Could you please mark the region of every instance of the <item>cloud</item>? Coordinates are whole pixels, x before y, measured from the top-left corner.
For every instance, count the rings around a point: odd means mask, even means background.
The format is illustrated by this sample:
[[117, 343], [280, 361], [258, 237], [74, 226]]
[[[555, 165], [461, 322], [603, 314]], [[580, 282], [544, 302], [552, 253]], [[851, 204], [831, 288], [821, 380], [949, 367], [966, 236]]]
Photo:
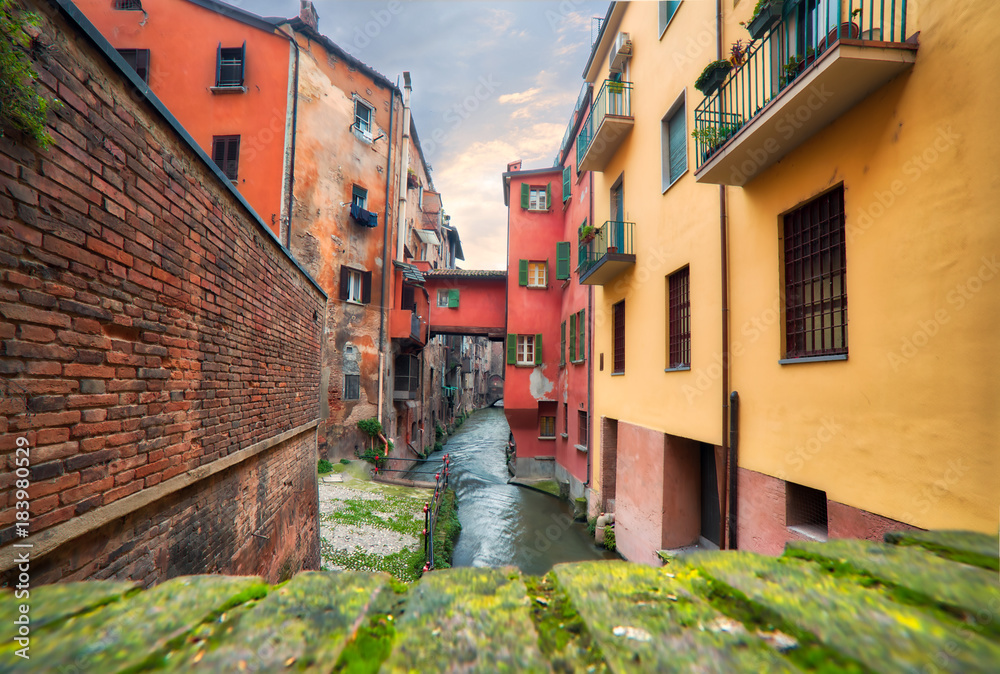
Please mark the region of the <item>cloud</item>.
[[535, 98], [542, 90], [540, 87], [535, 87], [525, 91], [512, 94], [501, 95], [498, 99], [499, 104], [509, 104], [507, 103], [520, 104], [525, 103]]

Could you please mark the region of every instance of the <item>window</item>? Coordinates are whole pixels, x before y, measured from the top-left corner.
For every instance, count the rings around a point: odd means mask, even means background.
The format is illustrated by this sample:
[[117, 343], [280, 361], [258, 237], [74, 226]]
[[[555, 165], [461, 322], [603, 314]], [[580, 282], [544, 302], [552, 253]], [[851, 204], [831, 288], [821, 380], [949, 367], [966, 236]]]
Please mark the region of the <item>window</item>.
[[353, 375], [349, 374], [345, 375], [344, 398], [346, 400], [356, 400], [360, 399], [360, 375]]
[[367, 209], [367, 189], [354, 185], [352, 188], [352, 205], [355, 205], [362, 209]]
[[786, 526], [811, 538], [826, 540], [828, 533], [827, 497], [824, 491], [786, 481]]
[[556, 243], [556, 257], [557, 261], [556, 278], [558, 280], [570, 279], [570, 265], [571, 243], [567, 241]]
[[686, 267], [669, 276], [667, 281], [668, 289], [668, 368], [679, 368], [691, 365], [691, 329], [689, 275], [689, 268]]
[[129, 10], [142, 11], [141, 0], [114, 0], [113, 9], [118, 10]]
[[584, 362], [586, 358], [586, 332], [585, 309], [581, 309], [578, 315], [577, 322], [578, 333], [577, 352], [578, 357], [576, 362]]
[[339, 297], [343, 301], [366, 304], [371, 302], [371, 272], [362, 271], [345, 266], [341, 266], [340, 292]]
[[844, 354], [848, 353], [844, 192], [841, 186], [786, 214], [783, 229], [785, 312], [785, 357], [789, 359]]
[[447, 308], [449, 305], [449, 290], [445, 289], [438, 289], [437, 294], [437, 307], [442, 308]]
[[546, 438], [555, 438], [555, 416], [539, 416], [539, 437]]
[[585, 448], [588, 446], [589, 436], [589, 425], [588, 412], [584, 411], [578, 411], [578, 437], [577, 446]]
[[231, 48], [223, 48], [220, 42], [217, 48], [216, 88], [240, 88], [244, 86], [245, 69], [246, 41], [241, 47]]
[[551, 182], [545, 186], [529, 185], [526, 183], [521, 183], [521, 205], [523, 209], [535, 211], [543, 211], [548, 210], [551, 200]]
[[460, 290], [456, 288], [448, 289], [448, 308], [458, 308], [460, 300]]
[[571, 314], [569, 320], [569, 358], [571, 362], [576, 362], [577, 358], [576, 338], [577, 334], [577, 329], [576, 324], [577, 318], [577, 314]]
[[666, 191], [687, 169], [687, 141], [685, 104], [683, 94], [661, 121], [661, 190]]
[[354, 127], [366, 140], [372, 140], [373, 108], [359, 99], [355, 99], [355, 118]]
[[119, 49], [118, 53], [138, 75], [144, 82], [148, 83], [149, 73], [150, 49]]
[[528, 262], [528, 287], [546, 287], [547, 283], [547, 264], [544, 262]]
[[566, 321], [563, 321], [560, 326], [560, 366], [564, 366], [566, 362]]
[[526, 366], [540, 365], [542, 361], [542, 334], [528, 335], [507, 334], [507, 364], [511, 365]]
[[613, 338], [612, 342], [613, 348], [613, 363], [612, 374], [623, 374], [625, 367], [625, 301], [623, 300], [613, 305]]
[[662, 1], [658, 3], [659, 7], [659, 22], [658, 20], [659, 35], [661, 36], [672, 19], [677, 9], [681, 3], [681, 0], [674, 0], [670, 1]]
[[563, 182], [562, 186], [563, 202], [565, 202], [571, 198], [571, 186], [572, 166], [567, 166], [563, 168]]
[[238, 177], [238, 167], [240, 138], [239, 134], [234, 136], [213, 136], [213, 142], [212, 157], [214, 162], [231, 181], [237, 181]]

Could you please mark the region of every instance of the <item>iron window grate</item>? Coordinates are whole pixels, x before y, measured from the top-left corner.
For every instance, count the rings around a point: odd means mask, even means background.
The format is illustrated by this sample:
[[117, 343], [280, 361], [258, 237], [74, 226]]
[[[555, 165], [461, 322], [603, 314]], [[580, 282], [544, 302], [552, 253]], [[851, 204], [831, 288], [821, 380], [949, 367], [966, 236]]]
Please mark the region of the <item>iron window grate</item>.
[[680, 367], [691, 364], [691, 323], [689, 277], [689, 267], [685, 268], [668, 276], [668, 284], [669, 306], [668, 310], [669, 318], [668, 332], [669, 336], [669, 368]]
[[844, 354], [848, 352], [844, 196], [843, 185], [784, 215], [784, 247], [786, 350], [786, 358]]
[[813, 536], [824, 537], [828, 535], [828, 525], [827, 496], [825, 492], [806, 486], [786, 481], [786, 526], [797, 528]]
[[141, 0], [114, 0], [113, 9], [118, 10], [132, 10], [141, 11], [142, 9]]

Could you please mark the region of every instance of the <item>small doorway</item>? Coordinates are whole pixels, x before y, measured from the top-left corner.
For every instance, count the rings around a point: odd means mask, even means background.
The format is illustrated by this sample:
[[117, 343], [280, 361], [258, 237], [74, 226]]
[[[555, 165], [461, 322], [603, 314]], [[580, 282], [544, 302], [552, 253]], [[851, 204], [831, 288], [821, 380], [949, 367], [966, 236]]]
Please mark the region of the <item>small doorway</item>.
[[709, 541], [717, 547], [721, 546], [721, 517], [715, 455], [715, 448], [711, 445], [704, 443], [699, 443], [700, 459], [700, 510], [701, 516], [700, 535]]

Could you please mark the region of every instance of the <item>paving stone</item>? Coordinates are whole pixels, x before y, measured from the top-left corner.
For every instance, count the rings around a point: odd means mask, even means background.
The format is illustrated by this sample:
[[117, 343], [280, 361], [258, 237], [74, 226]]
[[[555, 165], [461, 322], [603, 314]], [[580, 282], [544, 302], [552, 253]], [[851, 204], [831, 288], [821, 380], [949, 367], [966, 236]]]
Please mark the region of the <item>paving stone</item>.
[[526, 589], [516, 569], [455, 568], [426, 574], [409, 592], [406, 610], [397, 627], [398, 632], [393, 652], [382, 668], [382, 672], [480, 672], [493, 674], [497, 672], [547, 672], [551, 669], [539, 650], [537, 634], [532, 623]]
[[46, 672], [113, 672], [153, 665], [167, 645], [213, 615], [235, 604], [266, 594], [268, 586], [259, 578], [203, 575], [174, 578], [154, 588], [86, 614], [70, 618], [31, 643], [31, 671]]
[[885, 541], [898, 545], [913, 545], [922, 547], [950, 559], [1000, 572], [1000, 538], [977, 532], [938, 530], [936, 531], [912, 531], [888, 533], [885, 537]]
[[803, 555], [848, 565], [852, 569], [866, 573], [886, 583], [898, 586], [918, 595], [918, 599], [929, 604], [943, 604], [965, 612], [968, 621], [978, 624], [996, 634], [1000, 634], [1000, 582], [995, 572], [977, 567], [947, 560], [921, 548], [912, 546], [892, 546], [864, 540], [839, 539], [827, 542], [791, 542], [786, 547], [786, 555]]
[[296, 575], [289, 583], [270, 591], [264, 599], [229, 612], [218, 621], [202, 626], [189, 634], [182, 648], [169, 654], [164, 661], [165, 671], [205, 671], [212, 672], [235, 671], [274, 671], [289, 667], [299, 672], [329, 671], [340, 655], [347, 639], [366, 616], [379, 594], [393, 592], [388, 586], [389, 575], [354, 572], [330, 573], [307, 572]]
[[775, 612], [783, 619], [811, 633], [833, 649], [877, 672], [925, 672], [929, 662], [944, 671], [969, 673], [978, 672], [994, 674], [1000, 670], [1000, 646], [955, 623], [946, 622], [914, 607], [894, 602], [882, 591], [857, 585], [851, 578], [824, 571], [817, 565], [790, 558], [772, 558], [750, 553], [726, 554], [713, 553], [691, 555], [685, 561], [743, 594], [758, 605]]
[[[2, 622], [3, 629], [2, 646], [7, 647], [14, 635], [13, 629], [8, 636], [7, 631], [13, 627], [13, 617], [19, 614], [19, 605], [27, 605], [30, 609], [28, 613], [32, 632], [67, 618], [121, 599], [124, 594], [140, 586], [132, 582], [78, 582], [46, 585], [29, 589], [28, 597], [19, 599], [12, 590], [0, 590], [0, 615], [4, 618]], [[10, 621], [5, 619], [11, 617]]]
[[606, 661], [614, 672], [784, 672], [799, 671], [789, 661], [741, 623], [722, 614], [696, 595], [691, 583], [700, 572], [689, 568], [671, 570], [610, 561], [557, 565], [552, 572], [586, 623], [592, 638], [599, 644]]

